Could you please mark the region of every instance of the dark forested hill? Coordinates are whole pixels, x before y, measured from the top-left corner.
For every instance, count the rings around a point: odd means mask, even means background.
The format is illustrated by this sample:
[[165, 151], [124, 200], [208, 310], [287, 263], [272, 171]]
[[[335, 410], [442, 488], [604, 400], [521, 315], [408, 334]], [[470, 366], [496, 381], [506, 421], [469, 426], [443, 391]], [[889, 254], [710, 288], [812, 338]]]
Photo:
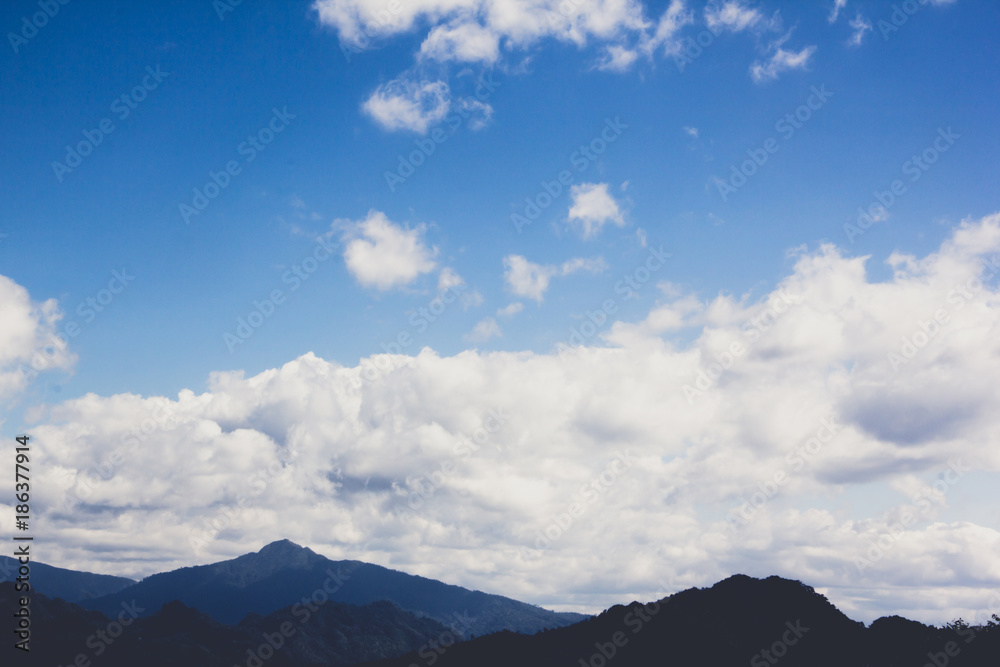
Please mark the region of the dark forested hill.
[[[112, 617], [36, 592], [31, 595], [31, 641], [27, 655], [7, 645], [3, 664], [48, 667], [76, 664], [109, 667], [179, 667], [224, 667], [266, 664], [270, 667], [339, 667], [367, 660], [396, 656], [439, 641], [453, 632], [434, 620], [413, 615], [386, 601], [361, 607], [330, 602], [297, 609], [286, 607], [266, 617], [250, 616], [237, 627], [226, 625], [180, 602], [170, 602], [152, 614], [138, 617], [150, 610], [126, 601]], [[14, 611], [16, 602], [13, 583], [0, 583], [0, 609]]]
[[225, 623], [236, 624], [249, 613], [264, 615], [306, 599], [327, 597], [333, 601], [360, 605], [383, 600], [391, 601], [403, 609], [433, 618], [466, 634], [480, 635], [505, 629], [523, 633], [533, 633], [543, 629], [569, 625], [586, 617], [554, 612], [508, 598], [476, 591], [358, 561], [333, 561], [308, 549], [284, 540], [267, 545], [258, 552], [214, 564], [180, 569], [151, 576], [134, 585], [110, 595], [80, 603], [88, 608], [113, 613], [123, 601], [135, 599], [146, 609], [158, 609], [168, 601], [179, 600]]
[[[137, 582], [128, 578], [115, 576], [96, 574], [55, 567], [32, 561], [31, 566], [31, 582], [36, 590], [50, 597], [59, 598], [71, 602], [77, 602], [115, 593]], [[0, 582], [12, 581], [16, 578], [19, 565], [17, 560], [8, 556], [0, 556]]]
[[[766, 667], [779, 664], [783, 667], [920, 667], [928, 663], [938, 667], [994, 667], [1000, 663], [1000, 632], [938, 629], [896, 617], [880, 619], [868, 628], [846, 617], [823, 596], [804, 584], [776, 577], [760, 580], [738, 574], [707, 589], [690, 589], [653, 603], [616, 606], [596, 617], [573, 626], [531, 636], [501, 633], [475, 639], [435, 653], [434, 667], [605, 667], [687, 666], [730, 667]], [[417, 653], [372, 664], [365, 667], [402, 667], [432, 664]]]
[[[867, 627], [845, 616], [826, 598], [804, 583], [773, 577], [758, 579], [738, 574], [707, 588], [685, 590], [659, 601], [614, 606], [596, 617], [559, 614], [500, 596], [474, 591], [356, 561], [334, 561], [284, 540], [233, 560], [155, 575], [98, 599], [84, 599], [80, 606], [32, 590], [31, 603], [33, 650], [27, 665], [69, 665], [83, 657], [107, 667], [142, 665], [310, 667], [337, 667], [365, 662], [370, 667], [642, 667], [650, 665], [861, 667], [995, 667], [1000, 664], [1000, 628], [956, 625], [938, 629], [896, 616], [882, 617]], [[75, 595], [95, 590], [92, 576], [63, 570], [63, 585]], [[13, 583], [0, 583], [0, 609], [16, 609]], [[121, 582], [99, 581], [100, 585], [116, 586]]]

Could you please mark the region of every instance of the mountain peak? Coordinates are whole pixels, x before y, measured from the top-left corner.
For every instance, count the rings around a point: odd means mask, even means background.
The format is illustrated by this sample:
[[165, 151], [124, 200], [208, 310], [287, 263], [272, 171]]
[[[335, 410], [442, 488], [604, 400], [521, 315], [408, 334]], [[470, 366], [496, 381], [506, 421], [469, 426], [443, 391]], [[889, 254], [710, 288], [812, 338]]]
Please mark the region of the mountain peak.
[[279, 556], [291, 554], [296, 554], [306, 550], [305, 548], [287, 539], [281, 539], [268, 544], [261, 549], [258, 553], [264, 556]]

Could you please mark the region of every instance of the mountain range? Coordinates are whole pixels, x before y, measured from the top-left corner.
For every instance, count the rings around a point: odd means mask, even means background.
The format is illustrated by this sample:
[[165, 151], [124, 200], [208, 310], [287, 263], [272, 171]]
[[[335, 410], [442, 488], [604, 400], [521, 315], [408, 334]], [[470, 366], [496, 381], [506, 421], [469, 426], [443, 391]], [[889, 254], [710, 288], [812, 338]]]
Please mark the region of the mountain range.
[[[596, 617], [558, 613], [496, 595], [475, 591], [357, 561], [334, 561], [285, 540], [232, 560], [153, 575], [139, 582], [32, 564], [32, 650], [27, 665], [167, 666], [336, 667], [365, 663], [368, 667], [486, 667], [497, 666], [636, 667], [650, 665], [783, 665], [886, 667], [975, 667], [1000, 664], [1000, 629], [996, 625], [971, 627], [960, 621], [946, 628], [934, 628], [893, 615], [866, 626], [849, 618], [815, 590], [800, 582], [774, 577], [761, 580], [738, 574], [707, 588], [685, 590], [657, 601], [614, 606]], [[0, 609], [16, 609], [14, 585], [0, 582]], [[77, 604], [58, 597], [59, 593], [75, 597]]]
[[[531, 636], [503, 632], [461, 643], [434, 656], [434, 667], [589, 667], [644, 667], [652, 665], [685, 665], [766, 667], [779, 664], [783, 667], [947, 667], [996, 667], [1000, 662], [1000, 627], [973, 628], [962, 625], [950, 628], [934, 628], [896, 616], [881, 618], [867, 627], [847, 617], [817, 591], [801, 582], [774, 577], [758, 579], [738, 574], [705, 589], [689, 589], [652, 603], [619, 605], [581, 623]], [[430, 664], [428, 651], [418, 651], [398, 658], [369, 663], [365, 667], [405, 667]]]
[[186, 568], [150, 576], [137, 583], [100, 597], [80, 600], [81, 606], [113, 615], [122, 603], [134, 600], [150, 614], [168, 602], [178, 600], [225, 624], [237, 624], [249, 613], [264, 615], [315, 597], [356, 605], [388, 600], [405, 610], [434, 619], [467, 635], [479, 635], [505, 630], [530, 634], [544, 629], [569, 625], [586, 618], [579, 614], [554, 612], [508, 598], [468, 589], [358, 561], [334, 561], [289, 541], [284, 540], [268, 544], [258, 552], [214, 564]]
[[[440, 623], [405, 612], [388, 601], [361, 606], [331, 603], [316, 605], [306, 617], [286, 608], [266, 616], [249, 615], [237, 626], [222, 624], [205, 614], [178, 601], [169, 602], [147, 617], [132, 612], [151, 611], [127, 602], [112, 617], [36, 592], [30, 599], [33, 633], [29, 651], [8, 664], [51, 667], [69, 665], [112, 667], [177, 667], [229, 667], [233, 665], [260, 665], [265, 662], [271, 667], [338, 667], [418, 650], [452, 631]], [[13, 583], [0, 583], [0, 609], [17, 608]]]
[[[78, 602], [115, 593], [138, 582], [128, 578], [84, 572], [50, 566], [40, 562], [31, 562], [31, 580], [36, 589], [52, 597], [56, 597], [71, 602]], [[16, 580], [19, 564], [17, 559], [6, 556], [0, 556], [0, 582]]]

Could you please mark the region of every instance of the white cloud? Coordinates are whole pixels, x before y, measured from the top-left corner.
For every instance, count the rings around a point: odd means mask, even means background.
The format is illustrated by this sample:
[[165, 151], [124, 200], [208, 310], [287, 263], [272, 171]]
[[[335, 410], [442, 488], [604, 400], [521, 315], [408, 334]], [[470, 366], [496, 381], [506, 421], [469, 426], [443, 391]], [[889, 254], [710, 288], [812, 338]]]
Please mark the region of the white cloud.
[[601, 70], [625, 71], [636, 61], [640, 52], [650, 57], [657, 51], [669, 56], [680, 51], [682, 45], [677, 35], [682, 27], [694, 21], [683, 0], [672, 0], [659, 18], [655, 21], [646, 16], [646, 6], [638, 0], [533, 0], [529, 2], [485, 0], [408, 0], [393, 14], [378, 0], [316, 0], [313, 5], [321, 23], [335, 29], [344, 44], [366, 43], [368, 36], [389, 37], [418, 31], [429, 25], [429, 31], [419, 49], [419, 59], [446, 62], [496, 64], [506, 52], [524, 51], [548, 39], [574, 44], [579, 47], [597, 43], [603, 52], [595, 66]]
[[698, 138], [699, 132], [697, 128], [688, 126], [684, 126], [683, 129], [685, 133], [689, 136], [693, 138]]
[[658, 50], [667, 56], [675, 55], [682, 50], [682, 42], [678, 36], [681, 28], [694, 22], [692, 13], [686, 9], [685, 1], [679, 0], [671, 0], [670, 4], [658, 20], [655, 30], [651, 36], [644, 35], [640, 40], [640, 47], [646, 54], [650, 56]]
[[493, 64], [499, 58], [499, 37], [497, 33], [474, 22], [463, 21], [455, 24], [435, 26], [421, 46], [420, 57], [441, 61], [479, 62], [486, 64]]
[[464, 339], [471, 342], [485, 342], [494, 337], [502, 337], [502, 332], [495, 318], [491, 317], [487, 317], [477, 323], [471, 332], [465, 335]]
[[[426, 246], [423, 239], [424, 227], [409, 229], [394, 223], [381, 212], [372, 209], [365, 219], [356, 222], [340, 220], [334, 223], [334, 228], [341, 230], [345, 244], [344, 257], [348, 269], [358, 282], [365, 287], [374, 287], [382, 291], [408, 284], [423, 274], [431, 272], [435, 267], [434, 256], [436, 252]], [[449, 273], [443, 280], [452, 280], [455, 274]]]
[[367, 26], [377, 26], [377, 34], [389, 36], [406, 33], [426, 24], [433, 26], [420, 49], [424, 57], [463, 62], [494, 62], [502, 40], [508, 48], [527, 49], [546, 37], [583, 46], [590, 40], [610, 41], [624, 34], [642, 32], [648, 25], [642, 3], [637, 0], [534, 0], [530, 2], [497, 2], [493, 0], [409, 0], [400, 3], [400, 11], [393, 15], [380, 0], [317, 0], [313, 5], [322, 24], [335, 28], [343, 42], [354, 44]]
[[638, 57], [638, 53], [635, 50], [627, 48], [621, 45], [615, 44], [613, 45], [605, 46], [603, 58], [596, 64], [597, 69], [604, 71], [609, 71], [622, 72], [628, 70]]
[[710, 30], [716, 33], [726, 31], [738, 33], [757, 25], [763, 18], [759, 10], [751, 7], [742, 0], [729, 0], [725, 2], [711, 2], [705, 9], [705, 21]]
[[32, 300], [27, 289], [5, 276], [0, 275], [0, 400], [4, 400], [23, 391], [38, 372], [55, 369], [68, 370], [75, 364], [76, 356], [68, 350], [66, 335], [61, 332], [58, 324], [63, 316], [56, 299], [49, 299], [40, 303]]
[[566, 276], [581, 271], [599, 273], [607, 269], [607, 264], [600, 258], [589, 259], [583, 258], [575, 258], [564, 262], [561, 266], [549, 265], [542, 265], [531, 262], [522, 256], [516, 255], [510, 255], [504, 258], [505, 274], [505, 279], [508, 289], [516, 295], [537, 300], [541, 303], [549, 286], [551, 278], [557, 276]]
[[568, 215], [569, 223], [576, 223], [581, 229], [583, 239], [591, 239], [600, 232], [604, 225], [610, 222], [618, 226], [624, 226], [625, 222], [618, 204], [608, 191], [608, 183], [585, 183], [572, 186], [570, 192], [572, 200]]
[[788, 51], [781, 46], [787, 39], [788, 35], [772, 43], [769, 48], [770, 55], [764, 60], [755, 61], [750, 68], [751, 76], [755, 83], [760, 83], [777, 79], [781, 72], [805, 69], [808, 65], [810, 58], [816, 50], [816, 46], [807, 46], [798, 51]]
[[600, 273], [606, 270], [608, 266], [602, 258], [574, 258], [563, 263], [559, 269], [559, 275], [566, 276], [581, 271], [585, 271], [591, 273]]
[[841, 11], [846, 5], [846, 0], [835, 0], [834, 5], [828, 18], [829, 23], [835, 23], [837, 20]]
[[856, 46], [860, 46], [863, 41], [865, 33], [872, 31], [873, 27], [872, 23], [859, 13], [854, 18], [849, 21], [849, 25], [854, 31], [848, 42], [849, 45]]
[[461, 109], [463, 117], [468, 117], [467, 123], [469, 128], [475, 132], [484, 128], [488, 125], [492, 118], [494, 111], [493, 107], [487, 103], [469, 98], [460, 98], [456, 104]]
[[522, 256], [516, 255], [510, 255], [504, 258], [505, 274], [505, 280], [508, 287], [514, 294], [541, 301], [548, 288], [550, 280], [558, 272], [554, 266], [545, 266], [531, 262]]
[[[894, 253], [891, 278], [874, 280], [866, 272], [866, 258], [845, 257], [831, 244], [798, 254], [794, 266], [769, 294], [699, 298], [673, 285], [642, 322], [606, 322], [607, 339], [555, 353], [465, 351], [445, 358], [426, 348], [416, 355], [376, 355], [363, 366], [347, 367], [308, 354], [252, 377], [232, 372], [214, 374], [206, 392], [181, 391], [175, 398], [89, 395], [46, 408], [30, 432], [41, 459], [35, 512], [46, 527], [49, 562], [108, 573], [107, 552], [117, 553], [116, 572], [133, 575], [235, 556], [284, 536], [334, 558], [354, 558], [546, 605], [596, 610], [631, 599], [652, 599], [659, 581], [674, 578], [678, 588], [707, 585], [735, 572], [774, 573], [821, 586], [824, 595], [859, 621], [894, 613], [937, 624], [984, 609], [1000, 578], [996, 557], [1000, 529], [958, 509], [997, 506], [1000, 459], [1000, 397], [995, 386], [1000, 370], [1000, 215], [961, 224], [935, 253], [922, 257]], [[581, 486], [605, 473], [619, 451], [630, 464], [538, 558], [526, 552], [557, 515], [578, 501]], [[898, 517], [956, 459], [970, 469], [911, 526], [896, 533]], [[779, 471], [787, 473], [781, 488], [745, 529], [729, 530], [725, 509], [739, 506]], [[837, 424], [834, 438], [804, 459], [824, 418]], [[854, 560], [887, 538], [890, 545], [870, 567], [859, 573]], [[717, 377], [691, 404], [683, 391], [707, 370]], [[493, 430], [479, 450], [459, 446], [487, 422]], [[917, 342], [906, 362], [894, 370], [888, 355], [900, 350]], [[201, 552], [188, 545], [218, 520]], [[363, 381], [367, 365], [387, 369], [377, 380]], [[744, 348], [731, 363], [724, 358], [735, 341]], [[420, 498], [431, 474], [444, 482]], [[65, 493], [79, 495], [83, 504], [64, 504]], [[945, 312], [938, 329], [928, 322]]]
[[523, 304], [519, 302], [514, 302], [497, 311], [497, 315], [503, 317], [511, 317], [519, 313], [523, 310]]
[[448, 84], [443, 81], [417, 81], [406, 78], [400, 78], [379, 86], [363, 105], [363, 109], [383, 128], [391, 131], [406, 130], [424, 134], [434, 124], [441, 121], [447, 114], [451, 106], [451, 95]]
[[444, 267], [439, 274], [437, 291], [443, 292], [453, 288], [463, 286], [466, 284], [464, 279], [455, 271], [449, 267]]
[[484, 298], [479, 291], [475, 290], [463, 293], [460, 300], [464, 310], [480, 306], [484, 302]]
[[479, 291], [465, 289], [466, 285], [466, 281], [459, 274], [449, 267], [445, 267], [439, 275], [437, 290], [442, 293], [451, 289], [460, 291], [460, 302], [464, 310], [480, 306], [484, 301], [483, 297]]

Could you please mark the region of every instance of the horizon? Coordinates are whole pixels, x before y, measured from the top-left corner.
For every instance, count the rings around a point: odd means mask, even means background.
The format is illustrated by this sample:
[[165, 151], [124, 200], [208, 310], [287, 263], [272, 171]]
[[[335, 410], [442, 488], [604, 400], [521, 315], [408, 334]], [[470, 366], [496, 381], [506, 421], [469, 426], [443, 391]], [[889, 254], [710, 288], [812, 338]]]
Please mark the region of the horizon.
[[[826, 592], [804, 581], [774, 575], [756, 576], [739, 572], [735, 572], [719, 580], [702, 585], [679, 587], [671, 591], [665, 591], [664, 582], [659, 582], [662, 596], [648, 600], [638, 598], [624, 599], [609, 606], [591, 611], [586, 611], [576, 608], [563, 608], [559, 605], [543, 607], [549, 611], [578, 613], [590, 616], [598, 616], [615, 606], [661, 601], [678, 593], [690, 590], [706, 590], [731, 579], [744, 577], [760, 581], [776, 578], [786, 581], [793, 581], [805, 585], [816, 593], [825, 597], [839, 610], [844, 613], [835, 599]], [[307, 546], [298, 544], [286, 538], [281, 538], [265, 544], [258, 549], [220, 560], [184, 566], [171, 570], [153, 572], [139, 578], [125, 577], [138, 584], [151, 577], [193, 567], [205, 567], [251, 555], [258, 555], [267, 548], [280, 544], [287, 543], [301, 550], [307, 550], [334, 563], [347, 562], [367, 562], [349, 558], [333, 559]], [[867, 627], [880, 618], [886, 618], [899, 615], [891, 613], [869, 619], [860, 619], [846, 614], [852, 621], [860, 621]], [[510, 598], [501, 591], [492, 591], [469, 589], [478, 592]], [[418, 574], [374, 563], [368, 563], [414, 576], [423, 576]], [[992, 591], [991, 602], [1000, 599], [1000, 591]], [[95, 574], [117, 576], [114, 572], [92, 572]], [[941, 627], [945, 624], [925, 624], [934, 627]], [[440, 581], [446, 585], [456, 585], [446, 580]], [[54, 567], [61, 567], [50, 563], [44, 564]]]
[[[47, 564], [132, 577], [235, 557], [276, 534], [333, 559], [354, 559], [555, 609], [603, 610], [629, 596], [650, 596], [666, 582], [703, 587], [737, 573], [802, 580], [857, 620], [895, 614], [934, 625], [977, 615], [1000, 587], [1000, 392], [1000, 169], [998, 4], [974, 0], [822, 0], [811, 4], [783, 0], [297, 0], [281, 4], [205, 0], [50, 4], [17, 0], [1, 7], [4, 154], [0, 187], [0, 437], [11, 468], [17, 436], [30, 436], [32, 557]], [[20, 534], [14, 479], [0, 482], [0, 530]]]
[[[890, 611], [882, 615], [869, 618], [858, 618], [847, 613], [840, 607], [835, 593], [801, 580], [777, 575], [752, 575], [741, 572], [734, 572], [718, 580], [698, 585], [674, 586], [673, 582], [666, 586], [664, 581], [658, 581], [660, 597], [646, 600], [638, 597], [630, 598], [626, 595], [622, 600], [601, 608], [597, 608], [589, 611], [582, 608], [556, 604], [542, 607], [550, 611], [579, 613], [591, 616], [598, 616], [615, 606], [659, 601], [687, 590], [709, 589], [720, 583], [736, 577], [746, 577], [760, 581], [772, 578], [794, 581], [806, 585], [816, 593], [825, 597], [842, 613], [853, 621], [861, 622], [867, 627], [880, 618], [885, 618], [901, 615]], [[258, 549], [208, 562], [183, 565], [173, 569], [152, 572], [139, 577], [124, 577], [136, 583], [140, 583], [151, 577], [192, 567], [204, 567], [234, 560], [246, 556], [257, 555], [269, 547], [285, 543], [304, 551], [309, 551], [332, 562], [359, 562], [373, 565], [415, 576], [425, 576], [415, 572], [410, 572], [378, 563], [370, 563], [352, 558], [331, 558], [319, 551], [286, 538], [280, 538], [264, 544]], [[992, 590], [990, 594], [990, 611], [994, 610], [1000, 597], [1000, 590]], [[476, 589], [471, 590], [525, 602], [509, 596], [502, 591], [492, 591]], [[943, 627], [945, 623], [955, 621], [958, 617], [937, 624], [920, 622], [931, 627]], [[91, 574], [115, 576], [123, 576], [115, 572], [95, 572]], [[449, 585], [458, 585], [444, 579], [425, 577]], [[72, 570], [75, 568], [44, 563], [49, 566]], [[966, 620], [974, 620], [979, 617], [974, 617]], [[676, 589], [668, 591], [668, 587]]]

